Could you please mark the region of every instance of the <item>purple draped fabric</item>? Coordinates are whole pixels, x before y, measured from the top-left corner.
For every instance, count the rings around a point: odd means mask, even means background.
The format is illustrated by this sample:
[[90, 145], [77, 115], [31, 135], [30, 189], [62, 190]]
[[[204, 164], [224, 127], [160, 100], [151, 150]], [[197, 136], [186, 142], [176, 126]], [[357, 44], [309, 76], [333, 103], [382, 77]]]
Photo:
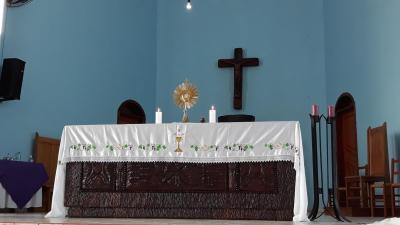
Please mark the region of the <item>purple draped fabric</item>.
[[29, 162], [16, 161], [0, 160], [0, 182], [6, 191], [11, 197], [16, 204], [17, 204], [18, 208], [23, 208], [30, 200], [33, 196], [42, 186], [48, 179], [48, 176], [42, 164], [33, 163]]

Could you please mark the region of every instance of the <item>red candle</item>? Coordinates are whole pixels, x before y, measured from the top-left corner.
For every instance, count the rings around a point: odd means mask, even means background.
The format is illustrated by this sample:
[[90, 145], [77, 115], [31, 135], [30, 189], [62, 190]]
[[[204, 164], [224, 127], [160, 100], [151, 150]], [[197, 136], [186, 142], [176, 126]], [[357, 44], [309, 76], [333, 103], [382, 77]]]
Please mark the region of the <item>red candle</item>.
[[331, 118], [335, 117], [335, 107], [333, 105], [329, 105], [328, 108], [328, 117]]
[[318, 105], [314, 104], [313, 103], [312, 108], [311, 115], [314, 116], [319, 116], [319, 109]]

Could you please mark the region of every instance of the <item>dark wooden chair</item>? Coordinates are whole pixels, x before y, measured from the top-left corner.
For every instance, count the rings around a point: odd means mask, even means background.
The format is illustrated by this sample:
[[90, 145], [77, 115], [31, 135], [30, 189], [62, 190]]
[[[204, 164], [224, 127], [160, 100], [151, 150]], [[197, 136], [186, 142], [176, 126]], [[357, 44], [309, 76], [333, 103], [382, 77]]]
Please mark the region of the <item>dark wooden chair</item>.
[[[392, 217], [395, 217], [396, 209], [396, 203], [400, 203], [400, 194], [396, 194], [396, 189], [400, 188], [400, 180], [395, 178], [400, 175], [400, 170], [396, 164], [400, 164], [400, 160], [391, 159], [391, 178], [390, 183], [386, 183], [386, 187], [383, 191], [384, 194], [389, 188], [390, 196], [392, 213]], [[378, 184], [376, 185], [372, 185], [371, 188], [371, 193], [375, 193], [375, 189], [383, 189], [383, 185], [382, 184]], [[374, 199], [379, 201], [383, 201], [385, 199], [382, 199], [383, 195], [379, 196], [379, 199]]]
[[[371, 212], [371, 216], [375, 216], [375, 204], [377, 200], [382, 200], [384, 208], [384, 216], [387, 217], [387, 194], [389, 193], [386, 187], [390, 181], [390, 177], [388, 161], [387, 129], [387, 128], [386, 121], [382, 126], [374, 128], [369, 127], [367, 132], [368, 144], [368, 163], [366, 169], [366, 176], [351, 176], [345, 177], [346, 195], [346, 204], [348, 208], [351, 200], [358, 200], [360, 203], [362, 208], [370, 207]], [[382, 195], [376, 195], [375, 189], [380, 187], [384, 190]]]
[[51, 204], [52, 196], [57, 165], [60, 140], [55, 139], [41, 136], [36, 132], [35, 138], [34, 151], [34, 161], [37, 163], [42, 163], [47, 173], [49, 178], [47, 182], [43, 185], [42, 190], [42, 208], [38, 210], [41, 211], [48, 212], [51, 208]]
[[255, 116], [251, 115], [237, 114], [235, 115], [227, 115], [219, 116], [218, 118], [218, 122], [254, 122], [255, 120]]
[[[347, 188], [345, 182], [345, 178], [348, 177], [359, 177], [368, 174], [368, 168], [367, 164], [363, 166], [358, 166], [358, 167], [352, 170], [348, 169], [345, 172], [354, 174], [352, 175], [342, 177], [343, 181], [342, 184], [344, 185], [337, 188], [337, 192], [339, 197], [339, 203], [340, 207], [349, 207], [350, 205], [350, 201], [355, 199], [359, 200], [359, 198], [354, 198], [350, 197], [348, 201], [347, 194], [348, 193]], [[358, 192], [360, 191], [358, 186], [350, 186], [350, 191], [354, 192], [354, 191]], [[328, 199], [330, 200], [329, 205], [333, 205], [333, 198], [332, 194], [328, 195], [332, 198]], [[358, 200], [358, 204], [360, 204], [360, 203]], [[337, 178], [340, 179], [340, 177]], [[356, 172], [353, 171], [358, 171]], [[365, 171], [363, 172], [360, 171]]]
[[[391, 159], [391, 181], [389, 185], [390, 186], [391, 202], [392, 213], [392, 217], [395, 217], [396, 212], [396, 208], [397, 204], [395, 203], [400, 203], [400, 194], [396, 194], [396, 189], [400, 189], [400, 167], [399, 169], [400, 164], [400, 160]], [[397, 180], [396, 178], [397, 176]]]

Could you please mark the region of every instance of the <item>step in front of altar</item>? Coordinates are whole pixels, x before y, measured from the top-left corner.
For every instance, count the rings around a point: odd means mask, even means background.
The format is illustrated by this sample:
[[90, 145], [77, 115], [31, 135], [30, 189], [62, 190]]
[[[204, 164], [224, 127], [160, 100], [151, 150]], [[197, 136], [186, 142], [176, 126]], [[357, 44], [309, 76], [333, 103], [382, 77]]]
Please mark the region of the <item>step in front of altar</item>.
[[173, 163], [157, 162], [149, 163], [127, 162], [112, 163], [84, 162], [67, 163], [65, 206], [69, 207], [68, 216], [73, 217], [122, 217], [187, 218], [236, 219], [292, 220], [293, 212], [295, 181], [295, 172], [292, 162], [212, 163]]

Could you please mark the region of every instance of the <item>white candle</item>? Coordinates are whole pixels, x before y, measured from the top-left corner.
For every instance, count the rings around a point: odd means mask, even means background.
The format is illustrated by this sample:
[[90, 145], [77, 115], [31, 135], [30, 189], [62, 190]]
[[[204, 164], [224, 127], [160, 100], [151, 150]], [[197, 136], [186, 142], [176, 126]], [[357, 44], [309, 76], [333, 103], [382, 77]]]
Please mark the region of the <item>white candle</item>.
[[216, 111], [214, 105], [212, 105], [210, 110], [209, 111], [209, 123], [216, 123]]
[[156, 116], [154, 117], [156, 117], [155, 122], [157, 124], [161, 124], [162, 122], [162, 113], [160, 108], [158, 107], [156, 112]]

